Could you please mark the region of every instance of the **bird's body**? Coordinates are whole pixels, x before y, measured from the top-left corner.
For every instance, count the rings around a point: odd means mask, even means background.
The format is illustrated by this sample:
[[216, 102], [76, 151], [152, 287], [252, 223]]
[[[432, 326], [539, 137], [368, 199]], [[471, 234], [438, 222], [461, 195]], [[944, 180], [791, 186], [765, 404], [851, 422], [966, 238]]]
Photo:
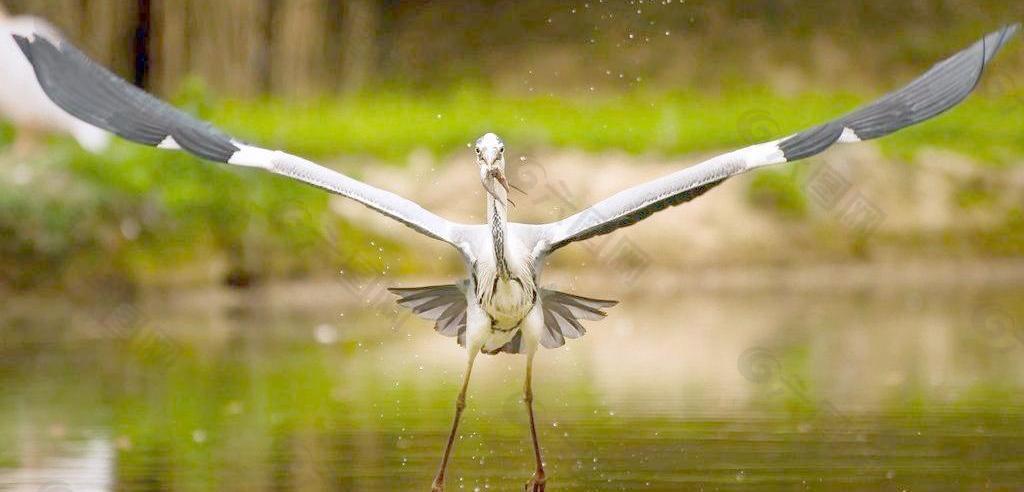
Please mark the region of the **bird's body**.
[[[506, 223], [503, 240], [499, 246], [503, 248], [503, 259], [496, 252], [493, 238], [484, 238], [476, 249], [477, 255], [472, 263], [467, 265], [471, 280], [466, 300], [481, 309], [470, 312], [467, 318], [467, 347], [479, 346], [482, 351], [492, 353], [499, 350], [524, 328], [524, 321], [539, 299], [538, 274], [530, 253], [531, 246], [518, 232], [522, 228]], [[499, 266], [503, 261], [505, 266]]]
[[504, 142], [491, 132], [475, 141], [476, 161], [481, 182], [488, 195], [486, 224], [459, 224], [438, 216], [410, 201], [294, 155], [247, 145], [135, 88], [93, 62], [72, 46], [37, 36], [15, 38], [33, 67], [43, 92], [60, 107], [84, 121], [137, 142], [165, 149], [184, 150], [206, 159], [234, 165], [264, 169], [352, 199], [427, 236], [448, 243], [463, 257], [468, 277], [455, 284], [393, 289], [401, 304], [423, 318], [433, 321], [439, 334], [456, 338], [467, 350], [467, 367], [456, 405], [455, 417], [433, 489], [442, 490], [473, 366], [478, 354], [526, 354], [524, 394], [536, 460], [536, 471], [526, 489], [543, 492], [546, 479], [533, 415], [531, 382], [533, 358], [539, 347], [555, 348], [586, 333], [579, 320], [598, 320], [617, 302], [583, 297], [538, 287], [544, 259], [562, 247], [629, 226], [667, 208], [691, 201], [734, 176], [767, 166], [796, 161], [822, 152], [833, 145], [881, 137], [933, 117], [960, 103], [977, 85], [984, 68], [1020, 26], [1012, 24], [992, 33], [938, 64], [904, 87], [842, 117], [792, 135], [729, 152], [646, 183], [633, 186], [560, 221], [544, 224], [521, 224], [508, 221], [510, 183], [505, 178]]
[[[488, 221], [487, 232], [476, 231], [474, 244], [470, 247], [474, 254], [473, 260], [469, 265], [474, 301], [489, 319], [490, 328], [483, 331], [491, 333], [483, 342], [482, 349], [488, 352], [496, 350], [507, 343], [536, 302], [538, 294], [535, 269], [531, 250], [533, 245], [527, 243], [521, 233], [522, 226], [508, 224], [507, 217], [508, 209], [507, 190], [498, 187], [494, 196], [488, 196], [487, 215]], [[467, 345], [472, 346], [478, 338], [470, 335]]]
[[54, 133], [71, 135], [82, 147], [94, 152], [102, 150], [110, 140], [109, 133], [74, 117], [54, 103], [42, 90], [31, 65], [12, 37], [15, 33], [24, 36], [35, 33], [58, 39], [60, 35], [56, 29], [45, 20], [29, 16], [4, 17], [0, 15], [0, 99], [0, 118], [13, 123], [17, 128], [22, 146], [31, 145], [25, 139], [37, 134]]

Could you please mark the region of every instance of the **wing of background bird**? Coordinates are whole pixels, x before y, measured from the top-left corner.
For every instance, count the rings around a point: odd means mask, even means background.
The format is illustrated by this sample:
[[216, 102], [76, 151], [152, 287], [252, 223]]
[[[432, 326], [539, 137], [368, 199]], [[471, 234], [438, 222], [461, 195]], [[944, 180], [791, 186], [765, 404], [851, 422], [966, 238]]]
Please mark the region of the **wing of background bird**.
[[692, 200], [731, 177], [763, 166], [790, 162], [816, 155], [836, 143], [849, 143], [881, 137], [913, 124], [932, 118], [961, 102], [976, 86], [984, 69], [995, 54], [1020, 28], [1018, 23], [989, 34], [966, 49], [935, 65], [924, 74], [901, 89], [891, 93], [868, 105], [835, 120], [778, 140], [754, 145], [716, 157], [680, 171], [620, 192], [563, 220], [541, 226], [540, 253], [549, 253], [570, 243], [609, 233], [617, 229], [631, 225], [663, 209]]
[[15, 40], [32, 64], [43, 90], [58, 106], [79, 119], [135, 142], [166, 149], [180, 149], [205, 159], [234, 165], [261, 168], [355, 200], [430, 237], [454, 244], [454, 235], [458, 225], [436, 215], [407, 199], [351, 178], [346, 175], [284, 152], [268, 150], [242, 143], [209, 124], [196, 119], [126, 82], [90, 59], [71, 44], [64, 41], [53, 42], [41, 36], [22, 37], [15, 35]]

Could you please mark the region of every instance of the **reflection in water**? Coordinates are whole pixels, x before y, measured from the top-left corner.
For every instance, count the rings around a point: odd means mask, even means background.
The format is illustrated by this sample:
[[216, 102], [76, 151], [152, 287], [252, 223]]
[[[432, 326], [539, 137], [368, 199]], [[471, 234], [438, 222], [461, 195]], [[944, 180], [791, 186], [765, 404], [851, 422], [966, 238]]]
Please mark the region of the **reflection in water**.
[[[1024, 331], [1024, 291], [1001, 288], [991, 290], [823, 294], [814, 292], [668, 293], [624, 300], [605, 321], [589, 324], [589, 335], [561, 350], [539, 354], [535, 393], [553, 490], [641, 489], [778, 490], [837, 488], [867, 490], [1008, 488], [1024, 482]], [[422, 490], [429, 484], [442, 448], [464, 359], [457, 345], [434, 334], [425, 322], [393, 319], [377, 309], [299, 308], [260, 299], [190, 307], [89, 306], [65, 309], [46, 304], [7, 310], [0, 345], [0, 485], [15, 490], [258, 490], [263, 489]], [[525, 413], [519, 401], [524, 360], [507, 355], [481, 358], [470, 392], [469, 405], [448, 484], [452, 490], [517, 490], [532, 472]]]

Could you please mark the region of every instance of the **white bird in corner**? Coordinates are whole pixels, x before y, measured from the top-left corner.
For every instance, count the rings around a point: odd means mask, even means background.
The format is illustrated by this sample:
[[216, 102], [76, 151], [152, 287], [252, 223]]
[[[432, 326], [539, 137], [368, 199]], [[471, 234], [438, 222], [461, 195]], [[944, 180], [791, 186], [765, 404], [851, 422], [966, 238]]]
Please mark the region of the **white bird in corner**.
[[101, 152], [107, 145], [111, 137], [108, 132], [73, 117], [48, 98], [40, 86], [32, 67], [13, 39], [14, 34], [25, 36], [32, 34], [46, 36], [56, 40], [62, 38], [58, 30], [43, 19], [29, 16], [9, 16], [1, 3], [0, 6], [0, 83], [0, 119], [10, 121], [17, 129], [13, 150], [15, 156], [24, 157], [36, 146], [35, 141], [39, 133], [53, 133], [70, 135], [84, 148], [92, 152]]
[[626, 227], [669, 207], [690, 201], [724, 182], [727, 178], [766, 166], [790, 162], [816, 155], [837, 143], [849, 143], [881, 137], [944, 112], [968, 97], [995, 53], [1020, 29], [1016, 23], [994, 32], [938, 64], [906, 86], [844, 116], [795, 134], [730, 152], [657, 179], [629, 188], [561, 221], [543, 224], [513, 223], [508, 220], [510, 184], [506, 181], [505, 143], [495, 134], [487, 133], [474, 142], [475, 160], [486, 197], [486, 224], [457, 224], [430, 212], [411, 201], [296, 156], [243, 143], [136, 88], [96, 64], [70, 44], [38, 36], [14, 37], [34, 67], [42, 88], [55, 103], [78, 118], [133, 141], [165, 149], [184, 150], [202, 158], [228, 164], [259, 168], [348, 197], [425, 235], [451, 245], [463, 258], [468, 277], [451, 285], [393, 289], [399, 303], [432, 322], [440, 334], [455, 338], [467, 351], [467, 365], [456, 402], [455, 414], [432, 490], [442, 490], [473, 367], [478, 354], [522, 354], [526, 356], [524, 395], [537, 469], [524, 488], [529, 491], [545, 491], [546, 477], [533, 414], [532, 365], [539, 347], [555, 348], [586, 333], [579, 320], [600, 320], [616, 302], [583, 297], [538, 287], [544, 259], [564, 246]]

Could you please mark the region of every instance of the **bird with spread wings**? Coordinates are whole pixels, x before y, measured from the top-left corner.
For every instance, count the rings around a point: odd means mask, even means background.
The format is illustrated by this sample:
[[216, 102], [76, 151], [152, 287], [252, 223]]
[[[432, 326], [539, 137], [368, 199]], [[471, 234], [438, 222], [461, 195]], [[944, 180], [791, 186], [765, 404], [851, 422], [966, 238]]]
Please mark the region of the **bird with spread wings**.
[[492, 132], [481, 136], [473, 146], [481, 184], [486, 191], [487, 223], [463, 224], [447, 220], [402, 197], [288, 153], [244, 143], [129, 84], [88, 58], [68, 42], [39, 34], [13, 36], [33, 67], [43, 91], [56, 105], [82, 121], [135, 142], [164, 149], [183, 150], [206, 160], [262, 169], [348, 197], [427, 236], [452, 245], [464, 261], [467, 277], [453, 284], [413, 288], [394, 288], [399, 303], [435, 324], [436, 332], [455, 338], [467, 350], [467, 366], [456, 402], [455, 416], [432, 489], [442, 490], [474, 362], [478, 354], [525, 354], [526, 362], [524, 394], [536, 462], [536, 471], [525, 489], [542, 492], [547, 484], [533, 414], [532, 363], [538, 347], [555, 348], [586, 333], [580, 321], [601, 319], [616, 301], [594, 299], [538, 287], [544, 259], [562, 247], [635, 224], [664, 209], [695, 199], [733, 176], [767, 166], [800, 160], [818, 154], [838, 143], [851, 143], [878, 138], [941, 114], [968, 97], [991, 60], [1020, 27], [1016, 24], [1001, 28], [937, 64], [904, 87], [843, 116], [795, 134], [729, 152], [665, 176], [626, 189], [560, 221], [543, 224], [514, 223], [508, 220], [510, 186], [505, 174], [504, 142]]

